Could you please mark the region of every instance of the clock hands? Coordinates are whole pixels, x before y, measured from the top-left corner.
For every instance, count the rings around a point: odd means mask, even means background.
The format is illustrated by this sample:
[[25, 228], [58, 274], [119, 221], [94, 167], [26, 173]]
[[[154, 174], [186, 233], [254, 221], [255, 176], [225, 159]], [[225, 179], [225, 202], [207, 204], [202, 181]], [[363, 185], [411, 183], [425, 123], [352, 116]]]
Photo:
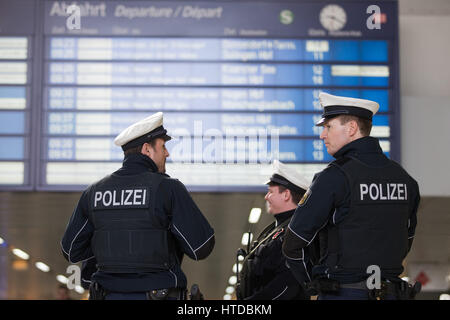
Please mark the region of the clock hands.
[[326, 17], [336, 21], [342, 24], [345, 24], [345, 21], [342, 20], [337, 18], [336, 16], [332, 15], [326, 15], [328, 16], [324, 16]]

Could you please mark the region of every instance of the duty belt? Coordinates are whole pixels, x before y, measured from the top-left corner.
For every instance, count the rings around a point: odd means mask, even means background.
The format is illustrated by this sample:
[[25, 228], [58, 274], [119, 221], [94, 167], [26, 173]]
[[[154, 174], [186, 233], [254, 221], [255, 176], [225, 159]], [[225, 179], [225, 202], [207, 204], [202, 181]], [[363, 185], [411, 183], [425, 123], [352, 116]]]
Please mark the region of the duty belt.
[[[145, 292], [144, 292], [148, 300], [165, 300], [169, 298], [179, 300], [186, 300], [186, 289], [182, 288], [165, 288], [163, 289], [157, 289]], [[92, 300], [104, 300], [107, 295], [115, 292], [104, 289], [98, 282], [93, 281], [90, 286], [90, 291], [89, 289], [90, 294], [89, 299]]]
[[421, 283], [417, 281], [414, 285], [410, 285], [408, 282], [401, 280], [399, 282], [381, 281], [380, 285], [380, 289], [368, 289], [366, 281], [357, 282], [357, 283], [342, 284], [335, 280], [324, 278], [318, 278], [306, 284], [307, 291], [310, 295], [325, 294], [338, 294], [340, 288], [345, 288], [362, 290], [367, 291], [370, 300], [384, 300], [387, 296], [391, 296], [399, 300], [414, 300], [416, 295], [421, 291]]
[[369, 289], [367, 285], [366, 281], [361, 281], [361, 282], [345, 284], [339, 284], [340, 289], [341, 288], [345, 288], [354, 289], [365, 290], [369, 292], [369, 296], [373, 299], [382, 300], [387, 296], [389, 295], [395, 297], [397, 296], [397, 289], [395, 284], [391, 282], [383, 281], [380, 284], [380, 288], [378, 289]]

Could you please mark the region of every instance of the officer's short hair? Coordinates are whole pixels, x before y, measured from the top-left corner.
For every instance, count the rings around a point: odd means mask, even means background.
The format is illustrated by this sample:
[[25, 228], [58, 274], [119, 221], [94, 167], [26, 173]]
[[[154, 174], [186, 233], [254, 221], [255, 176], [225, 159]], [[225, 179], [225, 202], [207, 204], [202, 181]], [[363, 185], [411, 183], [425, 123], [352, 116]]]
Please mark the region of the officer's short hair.
[[348, 123], [348, 122], [353, 120], [357, 122], [360, 132], [363, 136], [369, 136], [372, 128], [372, 121], [367, 119], [362, 118], [352, 115], [341, 115], [339, 116], [341, 125]]
[[[124, 151], [124, 155], [126, 156], [130, 154], [137, 154], [141, 153], [141, 152], [143, 145], [142, 143], [141, 145], [134, 147], [131, 148]], [[156, 144], [156, 139], [153, 139], [145, 143], [149, 143], [150, 144], [152, 148], [154, 148]]]
[[[298, 204], [302, 198], [305, 192], [301, 193], [296, 192], [290, 189], [289, 190], [291, 194], [291, 200], [294, 204]], [[284, 192], [287, 188], [284, 186], [276, 183], [270, 182], [269, 185], [272, 186], [278, 186], [279, 188], [279, 193]]]

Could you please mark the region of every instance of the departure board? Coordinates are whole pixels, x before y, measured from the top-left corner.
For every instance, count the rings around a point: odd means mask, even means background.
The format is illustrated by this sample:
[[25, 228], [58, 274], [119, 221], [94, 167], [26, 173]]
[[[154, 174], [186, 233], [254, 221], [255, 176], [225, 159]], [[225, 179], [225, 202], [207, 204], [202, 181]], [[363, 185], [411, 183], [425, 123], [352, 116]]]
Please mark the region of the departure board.
[[25, 168], [27, 157], [27, 145], [29, 138], [29, 133], [26, 125], [27, 117], [27, 86], [27, 73], [28, 63], [26, 63], [28, 47], [28, 42], [26, 37], [0, 37], [0, 146], [0, 184], [25, 184]]
[[[322, 128], [314, 126], [322, 112], [318, 99], [321, 90], [336, 95], [375, 100], [380, 104], [380, 111], [374, 116], [372, 135], [379, 138], [386, 155], [399, 161], [398, 49], [397, 1], [375, 1], [371, 11], [366, 1], [340, 1], [336, 3], [311, 1], [76, 1], [81, 16], [75, 17], [68, 12], [71, 1], [38, 1], [44, 15], [37, 20], [42, 21], [41, 53], [39, 82], [40, 100], [36, 105], [38, 117], [33, 136], [39, 147], [34, 154], [37, 171], [35, 188], [43, 190], [78, 190], [120, 167], [123, 156], [122, 149], [113, 144], [114, 137], [131, 124], [159, 111], [164, 112], [164, 125], [173, 139], [166, 144], [170, 154], [167, 165], [167, 173], [185, 183], [191, 191], [259, 191], [264, 189], [263, 183], [271, 173], [271, 163], [275, 158], [294, 167], [309, 179], [332, 160], [319, 136]], [[28, 42], [26, 37], [0, 38], [0, 139], [2, 143], [0, 154], [1, 166], [17, 180], [9, 183], [23, 184], [27, 140], [30, 136], [27, 95]], [[13, 166], [21, 164], [22, 179], [12, 171]]]
[[[33, 4], [28, 1], [20, 0], [11, 4], [6, 12], [4, 2], [0, 3], [0, 188], [13, 190], [20, 189], [32, 189], [31, 167], [32, 163], [31, 146], [31, 106], [30, 102], [31, 72], [31, 41], [33, 37]], [[26, 17], [28, 22], [18, 24], [11, 15]]]

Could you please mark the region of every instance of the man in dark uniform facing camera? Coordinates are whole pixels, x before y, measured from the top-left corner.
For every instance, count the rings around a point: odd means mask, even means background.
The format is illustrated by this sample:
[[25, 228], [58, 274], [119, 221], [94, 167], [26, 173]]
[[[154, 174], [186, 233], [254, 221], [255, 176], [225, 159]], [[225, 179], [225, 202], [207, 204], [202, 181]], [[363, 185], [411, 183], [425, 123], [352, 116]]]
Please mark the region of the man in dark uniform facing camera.
[[308, 246], [318, 235], [321, 245], [321, 257], [319, 265], [314, 266], [312, 288], [319, 292], [319, 299], [411, 299], [417, 290], [401, 280], [399, 276], [403, 270], [402, 262], [411, 248], [416, 226], [416, 215], [420, 199], [418, 184], [399, 164], [389, 159], [384, 155], [377, 139], [369, 136], [372, 125], [372, 118], [379, 108], [378, 103], [367, 100], [334, 96], [326, 93], [320, 93], [319, 98], [321, 105], [324, 109], [322, 118], [316, 125], [324, 127], [320, 137], [324, 142], [328, 152], [336, 159], [321, 172], [316, 174], [310, 187], [301, 201], [289, 225], [283, 245], [283, 252], [289, 261], [297, 259], [302, 249]]
[[130, 126], [116, 137], [115, 144], [122, 147], [125, 155], [122, 168], [89, 186], [83, 193], [69, 222], [61, 243], [64, 257], [71, 263], [84, 262], [82, 266], [90, 268], [95, 264], [97, 271], [92, 275], [90, 289], [91, 299], [137, 299], [141, 300], [184, 299], [187, 285], [186, 277], [181, 268], [181, 264], [184, 254], [195, 260], [205, 259], [213, 249], [215, 241], [213, 230], [181, 182], [165, 174], [165, 162], [169, 154], [165, 146], [166, 141], [171, 140], [163, 126], [163, 114], [158, 112]]
[[244, 260], [237, 291], [238, 299], [255, 300], [270, 300], [279, 299], [283, 300], [304, 299], [309, 299], [300, 285], [286, 266], [281, 250], [282, 240], [289, 222], [299, 201], [310, 184], [299, 174], [294, 170], [276, 159], [273, 164], [274, 172], [267, 184], [269, 185], [267, 193], [265, 197], [268, 213], [274, 216], [275, 221], [265, 228], [259, 236], [253, 247]]

